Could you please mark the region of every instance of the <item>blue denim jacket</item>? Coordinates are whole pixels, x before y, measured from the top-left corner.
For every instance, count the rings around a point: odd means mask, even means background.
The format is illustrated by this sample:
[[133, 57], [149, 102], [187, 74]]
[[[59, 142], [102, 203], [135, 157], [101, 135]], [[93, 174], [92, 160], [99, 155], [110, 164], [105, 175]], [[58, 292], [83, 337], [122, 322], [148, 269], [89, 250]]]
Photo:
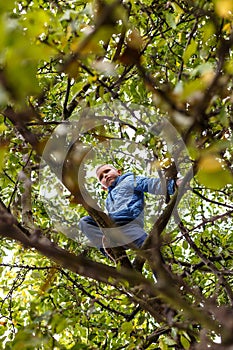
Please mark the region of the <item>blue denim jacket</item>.
[[161, 180], [158, 178], [151, 178], [143, 176], [135, 176], [131, 171], [118, 177], [115, 181], [108, 189], [108, 195], [106, 201], [106, 208], [111, 219], [119, 225], [123, 225], [130, 222], [134, 220], [143, 228], [144, 222], [144, 217], [143, 213], [144, 203], [144, 192], [146, 192], [157, 195], [166, 195], [167, 191], [169, 195], [174, 194], [174, 180], [169, 180], [167, 183], [167, 189], [162, 188]]

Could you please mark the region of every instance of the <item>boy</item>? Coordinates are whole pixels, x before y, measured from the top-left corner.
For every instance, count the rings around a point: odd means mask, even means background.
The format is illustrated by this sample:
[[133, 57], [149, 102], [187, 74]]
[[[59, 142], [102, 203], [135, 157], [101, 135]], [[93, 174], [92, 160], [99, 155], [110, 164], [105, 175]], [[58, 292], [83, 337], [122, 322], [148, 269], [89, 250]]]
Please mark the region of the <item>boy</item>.
[[131, 171], [123, 174], [111, 164], [104, 164], [97, 167], [96, 171], [96, 175], [103, 188], [108, 190], [108, 195], [106, 201], [106, 207], [109, 216], [116, 226], [120, 226], [120, 230], [116, 228], [100, 229], [94, 220], [89, 216], [84, 217], [80, 220], [79, 227], [84, 234], [89, 240], [90, 245], [99, 248], [102, 253], [105, 253], [105, 248], [117, 246], [122, 246], [126, 249], [132, 247], [140, 248], [147, 236], [144, 230], [144, 216], [143, 212], [144, 204], [144, 192], [151, 193], [157, 195], [173, 195], [175, 188], [175, 179], [168, 180], [164, 187], [159, 178], [151, 178], [143, 176], [135, 176]]

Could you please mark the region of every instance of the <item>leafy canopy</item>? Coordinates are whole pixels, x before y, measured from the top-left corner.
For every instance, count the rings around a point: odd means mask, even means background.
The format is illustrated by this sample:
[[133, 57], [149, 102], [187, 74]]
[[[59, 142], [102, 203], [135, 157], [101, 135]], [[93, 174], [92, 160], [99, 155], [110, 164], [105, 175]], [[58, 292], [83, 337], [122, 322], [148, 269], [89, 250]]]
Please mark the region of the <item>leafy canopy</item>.
[[[0, 213], [1, 256], [0, 265], [2, 280], [0, 288], [0, 341], [4, 349], [205, 349], [230, 349], [233, 343], [232, 328], [232, 216], [232, 111], [233, 37], [232, 33], [233, 5], [231, 0], [195, 1], [146, 1], [116, 0], [77, 1], [9, 0], [0, 2], [0, 132], [0, 188], [1, 192]], [[109, 162], [121, 169], [149, 176], [176, 176], [176, 172], [185, 178], [183, 184], [169, 202], [147, 194], [145, 213], [145, 227], [149, 235], [147, 245], [140, 251], [128, 250], [126, 260], [120, 255], [118, 265], [106, 258], [96, 248], [90, 248], [77, 228], [78, 221], [85, 215], [91, 214], [107, 228], [111, 223], [103, 210], [106, 194], [96, 182], [93, 169], [100, 163]], [[153, 278], [152, 269], [157, 271], [157, 282]]]

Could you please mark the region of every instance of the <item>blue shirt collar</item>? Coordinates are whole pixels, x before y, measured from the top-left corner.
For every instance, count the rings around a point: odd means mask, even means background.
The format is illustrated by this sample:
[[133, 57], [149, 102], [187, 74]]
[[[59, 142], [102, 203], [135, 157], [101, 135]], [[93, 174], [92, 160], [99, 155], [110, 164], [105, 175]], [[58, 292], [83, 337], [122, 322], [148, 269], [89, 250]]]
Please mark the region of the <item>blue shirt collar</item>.
[[127, 177], [131, 175], [133, 175], [133, 173], [132, 172], [128, 172], [124, 174], [119, 176], [118, 176], [111, 186], [108, 187], [108, 191], [110, 192], [113, 188], [115, 188], [117, 184]]

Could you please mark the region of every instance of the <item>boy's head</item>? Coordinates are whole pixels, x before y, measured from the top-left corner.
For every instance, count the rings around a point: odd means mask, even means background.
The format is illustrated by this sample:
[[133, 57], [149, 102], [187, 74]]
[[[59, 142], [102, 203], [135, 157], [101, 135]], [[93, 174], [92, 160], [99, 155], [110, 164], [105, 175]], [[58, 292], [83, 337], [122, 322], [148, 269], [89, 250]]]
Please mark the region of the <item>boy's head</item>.
[[99, 166], [98, 166], [96, 170], [96, 175], [98, 179], [104, 188], [111, 186], [118, 176], [121, 175], [121, 171], [117, 169], [112, 165], [110, 164], [104, 164]]

